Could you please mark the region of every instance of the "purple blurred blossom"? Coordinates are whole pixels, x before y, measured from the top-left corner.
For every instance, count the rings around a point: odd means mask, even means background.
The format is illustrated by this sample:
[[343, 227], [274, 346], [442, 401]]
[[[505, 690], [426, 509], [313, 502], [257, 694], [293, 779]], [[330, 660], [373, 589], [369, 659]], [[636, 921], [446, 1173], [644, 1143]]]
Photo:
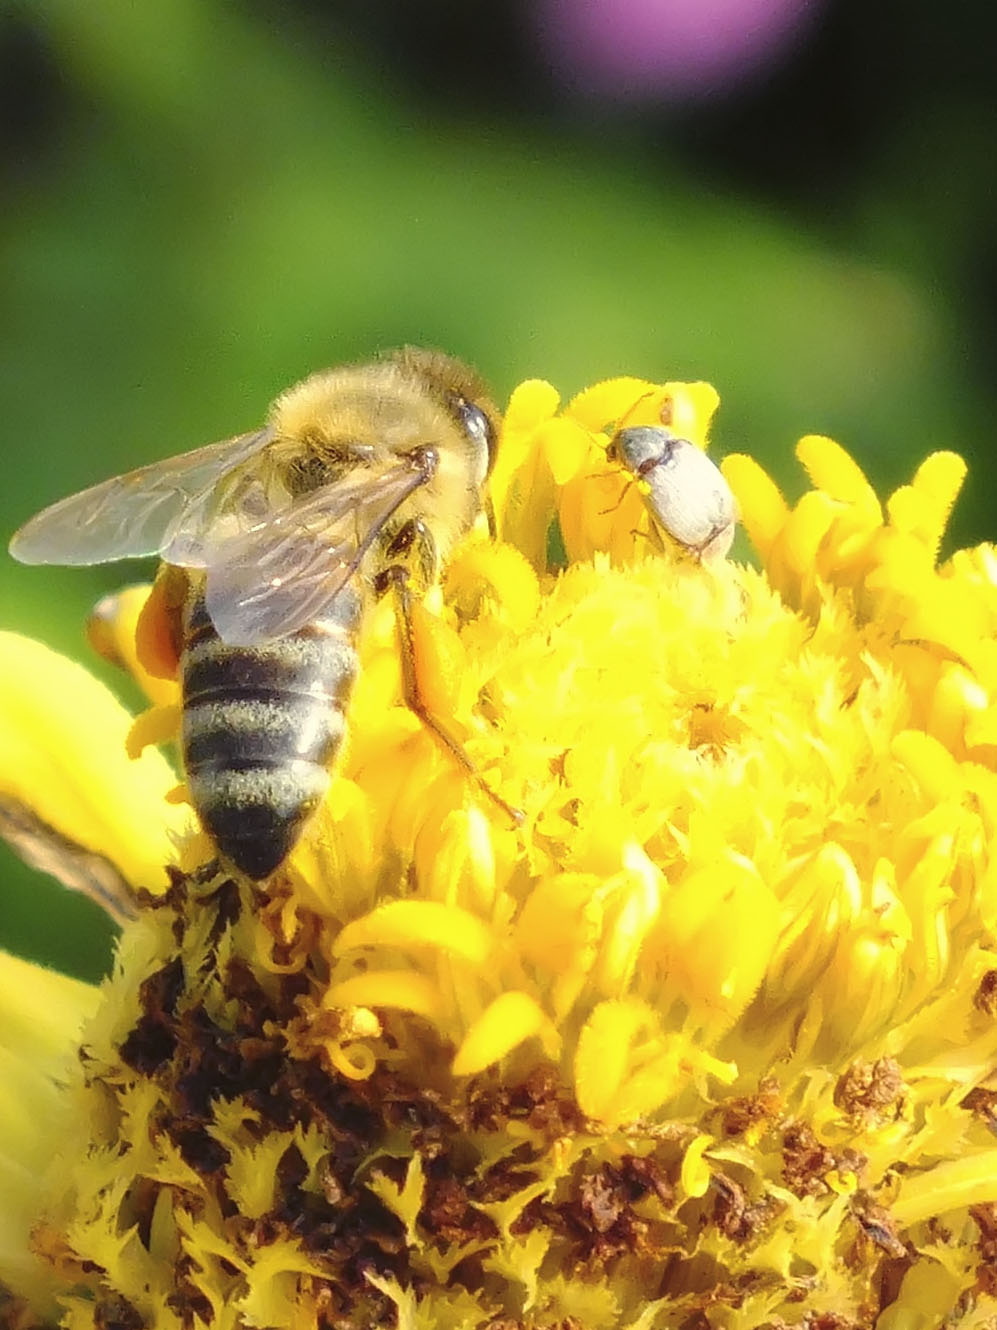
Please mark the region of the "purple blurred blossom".
[[756, 74], [796, 41], [823, 6], [821, 0], [537, 0], [536, 17], [542, 41], [555, 74], [577, 90], [628, 100], [685, 100], [716, 95]]

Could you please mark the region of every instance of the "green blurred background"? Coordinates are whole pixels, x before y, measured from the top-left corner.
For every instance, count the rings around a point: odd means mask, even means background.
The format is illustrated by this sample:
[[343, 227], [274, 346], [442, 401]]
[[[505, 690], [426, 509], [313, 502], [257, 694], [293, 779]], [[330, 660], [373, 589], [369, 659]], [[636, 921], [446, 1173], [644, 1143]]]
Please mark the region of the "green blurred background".
[[[522, 377], [549, 377], [565, 395], [612, 373], [712, 380], [722, 396], [715, 451], [751, 450], [794, 496], [803, 486], [791, 450], [803, 432], [830, 432], [853, 451], [879, 486], [898, 484], [927, 450], [955, 446], [971, 460], [971, 482], [955, 516], [953, 538], [962, 544], [992, 535], [990, 472], [995, 300], [993, 10], [963, 4], [958, 24], [927, 0], [877, 4], [828, 0], [748, 78], [733, 65], [708, 98], [610, 97], [554, 70], [528, 5], [277, 2], [39, 0], [0, 6], [0, 261], [3, 541], [35, 509], [107, 475], [255, 425], [275, 392], [314, 368], [409, 340], [445, 347], [478, 364], [503, 398]], [[97, 909], [23, 867], [0, 845], [0, 944], [91, 978], [107, 968], [112, 934]], [[25, 569], [0, 557], [0, 623], [86, 659], [80, 627], [93, 601], [143, 569]]]

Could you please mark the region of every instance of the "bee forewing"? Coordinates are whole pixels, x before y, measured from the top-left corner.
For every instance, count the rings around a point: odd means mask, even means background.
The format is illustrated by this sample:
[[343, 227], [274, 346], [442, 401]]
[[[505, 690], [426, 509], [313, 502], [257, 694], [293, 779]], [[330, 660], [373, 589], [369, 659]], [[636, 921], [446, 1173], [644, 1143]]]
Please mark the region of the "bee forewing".
[[204, 501], [219, 478], [246, 460], [272, 439], [272, 431], [267, 428], [223, 441], [120, 475], [55, 503], [30, 519], [12, 538], [9, 549], [13, 557], [25, 564], [87, 565], [158, 554], [182, 526], [185, 513], [194, 501]]
[[158, 550], [165, 562], [185, 568], [205, 568], [214, 559], [214, 553], [221, 543], [255, 528], [282, 508], [287, 508], [287, 495], [283, 500], [268, 491], [261, 478], [250, 471], [240, 474], [231, 486], [225, 480], [204, 490], [192, 500], [172, 524]]
[[386, 472], [359, 471], [313, 492], [265, 522], [204, 551], [207, 570], [205, 598], [208, 612], [220, 638], [231, 645], [254, 645], [295, 632], [322, 616], [338, 593], [356, 573], [365, 554], [398, 507], [426, 478], [425, 473], [405, 463]]
[[52, 876], [69, 889], [82, 892], [99, 905], [117, 922], [122, 923], [137, 916], [137, 904], [129, 886], [115, 865], [107, 858], [71, 840], [18, 804], [5, 802], [0, 805], [0, 835], [28, 865]]

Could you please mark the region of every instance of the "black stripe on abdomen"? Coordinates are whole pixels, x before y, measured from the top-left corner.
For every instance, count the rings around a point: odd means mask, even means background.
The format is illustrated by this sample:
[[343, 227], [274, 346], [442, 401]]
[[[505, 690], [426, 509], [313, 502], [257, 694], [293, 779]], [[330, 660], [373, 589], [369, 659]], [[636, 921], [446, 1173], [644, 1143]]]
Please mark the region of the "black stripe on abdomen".
[[182, 743], [186, 776], [192, 804], [221, 853], [250, 878], [261, 879], [273, 872], [287, 855], [329, 786], [329, 768], [341, 743], [345, 725], [345, 709], [358, 666], [349, 623], [328, 621], [257, 647], [229, 646], [218, 638], [196, 601], [187, 623], [192, 631], [182, 661], [183, 695]]

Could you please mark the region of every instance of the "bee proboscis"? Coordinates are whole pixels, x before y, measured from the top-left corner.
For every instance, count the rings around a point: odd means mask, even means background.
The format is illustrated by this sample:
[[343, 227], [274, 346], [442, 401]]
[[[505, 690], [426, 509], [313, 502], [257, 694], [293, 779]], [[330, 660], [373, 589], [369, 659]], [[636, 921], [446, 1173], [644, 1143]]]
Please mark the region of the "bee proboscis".
[[499, 418], [486, 389], [473, 370], [442, 353], [407, 347], [368, 363], [320, 371], [278, 396], [263, 428], [118, 476], [52, 505], [27, 522], [11, 541], [11, 553], [22, 562], [80, 565], [158, 554], [166, 571], [184, 569], [173, 623], [182, 693], [182, 754], [190, 800], [224, 860], [256, 881], [279, 868], [328, 786], [332, 761], [343, 739], [349, 695], [357, 672], [356, 638], [366, 605], [381, 594], [394, 595], [406, 701], [438, 740], [512, 818], [519, 815], [481, 782], [463, 749], [423, 703], [415, 665], [411, 602], [437, 580], [452, 548], [481, 512], [485, 483], [494, 460]]

